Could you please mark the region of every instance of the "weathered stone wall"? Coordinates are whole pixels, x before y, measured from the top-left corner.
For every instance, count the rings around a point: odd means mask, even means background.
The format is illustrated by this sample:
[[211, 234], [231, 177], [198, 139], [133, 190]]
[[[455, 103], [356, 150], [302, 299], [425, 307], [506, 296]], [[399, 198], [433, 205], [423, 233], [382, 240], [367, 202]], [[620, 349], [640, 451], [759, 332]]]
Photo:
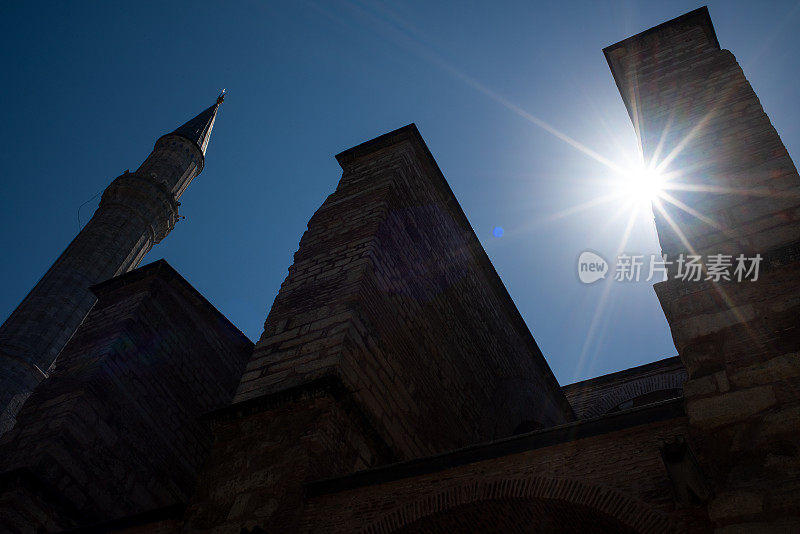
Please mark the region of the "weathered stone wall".
[[628, 404], [638, 405], [681, 395], [683, 384], [687, 378], [686, 370], [678, 357], [673, 357], [640, 366], [564, 386], [562, 388], [578, 418], [582, 419], [601, 416], [613, 410], [626, 408]]
[[673, 279], [655, 286], [671, 328], [675, 344], [691, 378], [683, 387], [691, 429], [703, 468], [711, 478], [715, 492], [707, 511], [721, 533], [800, 531], [800, 337], [796, 322], [800, 311], [800, 247], [800, 179], [790, 157], [732, 54], [719, 48], [707, 10], [701, 9], [608, 48], [605, 52], [641, 137], [646, 156], [664, 162], [676, 181], [701, 190], [671, 193], [685, 204], [683, 210], [664, 201], [667, 215], [655, 214], [662, 249], [669, 255], [695, 251], [699, 254], [761, 255], [763, 259], [758, 281], [685, 282]]
[[[0, 524], [16, 514], [13, 527], [23, 531], [40, 526], [53, 530], [50, 522], [62, 527], [105, 520], [187, 500], [212, 439], [207, 428], [198, 417], [229, 402], [253, 344], [221, 315], [162, 260], [95, 287], [99, 301], [64, 350], [51, 377], [38, 388], [20, 412], [18, 424], [0, 440], [0, 469], [7, 484], [0, 488], [0, 502], [7, 506], [0, 511]], [[36, 500], [63, 510], [46, 520], [27, 504]], [[13, 472], [26, 473], [27, 486], [21, 486]]]
[[725, 532], [766, 531], [771, 528], [800, 529], [800, 387], [800, 333], [797, 328], [797, 318], [800, 311], [800, 265], [794, 263], [763, 270], [758, 281], [753, 283], [698, 284], [693, 288], [669, 283], [657, 286], [657, 291], [672, 329], [675, 342], [692, 378], [684, 386], [687, 411], [704, 468], [716, 485], [717, 495], [709, 504], [709, 516], [720, 525], [731, 525]]
[[284, 389], [332, 373], [339, 375], [363, 405], [371, 422], [400, 458], [439, 452], [474, 442], [510, 435], [523, 420], [549, 425], [567, 421], [572, 414], [552, 374], [413, 124], [337, 156], [344, 170], [339, 186], [312, 218], [289, 273], [272, 308], [236, 396], [237, 402]]

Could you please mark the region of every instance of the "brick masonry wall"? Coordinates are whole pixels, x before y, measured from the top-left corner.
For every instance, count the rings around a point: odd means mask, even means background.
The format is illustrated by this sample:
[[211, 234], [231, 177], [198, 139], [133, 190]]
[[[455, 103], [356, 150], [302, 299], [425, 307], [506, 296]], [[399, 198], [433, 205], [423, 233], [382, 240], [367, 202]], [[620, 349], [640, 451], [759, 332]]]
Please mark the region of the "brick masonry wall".
[[[96, 287], [99, 301], [65, 349], [51, 377], [40, 385], [21, 411], [18, 424], [0, 440], [0, 472], [29, 472], [47, 495], [55, 495], [64, 512], [50, 516], [61, 528], [128, 515], [187, 500], [210, 444], [211, 435], [198, 416], [229, 402], [253, 344], [222, 316], [162, 260]], [[41, 516], [24, 504], [32, 499], [29, 492], [15, 483], [0, 488], [0, 495], [18, 495], [12, 510], [21, 518], [15, 528], [46, 526]], [[0, 517], [10, 517], [3, 509]]]
[[363, 406], [374, 426], [400, 458], [443, 451], [470, 443], [510, 435], [523, 420], [550, 425], [568, 420], [572, 415], [554, 378], [413, 124], [337, 156], [345, 171], [336, 190], [313, 216], [291, 267], [272, 308], [236, 396], [238, 402], [304, 383], [330, 373], [338, 374]]
[[687, 376], [686, 370], [678, 357], [674, 357], [614, 373], [564, 386], [563, 390], [579, 419], [601, 416], [626, 403], [645, 396], [651, 402], [655, 401], [654, 397], [660, 392], [665, 395], [675, 392], [679, 395]]
[[[543, 529], [549, 519], [560, 518], [566, 522], [553, 525], [553, 532], [603, 531], [614, 532], [708, 532], [702, 507], [678, 507], [673, 500], [671, 485], [659, 453], [662, 443], [686, 432], [685, 417], [637, 426], [586, 438], [468, 463], [419, 475], [413, 462], [407, 468], [409, 475], [385, 482], [378, 482], [348, 489], [345, 481], [341, 490], [333, 489], [309, 496], [303, 532], [444, 532], [450, 510], [462, 511], [464, 517], [474, 519], [467, 532], [493, 532], [502, 525], [513, 525], [516, 530], [527, 521]], [[509, 503], [500, 513], [490, 507], [493, 503]]]
[[796, 327], [800, 306], [798, 239], [800, 235], [800, 178], [787, 152], [732, 54], [719, 48], [707, 10], [701, 9], [613, 46], [606, 53], [648, 156], [663, 158], [681, 146], [667, 169], [680, 172], [679, 181], [702, 187], [712, 186], [713, 192], [691, 192], [677, 195], [695, 215], [683, 213], [674, 207], [667, 211], [678, 230], [673, 229], [664, 215], [655, 217], [663, 251], [669, 254], [688, 251], [679, 234], [699, 253], [761, 254], [764, 258], [757, 282], [690, 283], [673, 280], [655, 285], [677, 348], [690, 376], [683, 388], [691, 431], [703, 468], [712, 481], [714, 492], [707, 511], [721, 533], [799, 531], [800, 527], [800, 362], [800, 335]]

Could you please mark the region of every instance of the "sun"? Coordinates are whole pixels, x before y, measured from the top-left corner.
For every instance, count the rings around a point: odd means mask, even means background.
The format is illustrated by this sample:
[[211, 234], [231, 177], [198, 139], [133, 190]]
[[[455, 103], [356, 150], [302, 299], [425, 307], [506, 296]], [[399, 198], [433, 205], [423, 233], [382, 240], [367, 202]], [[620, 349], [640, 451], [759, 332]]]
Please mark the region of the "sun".
[[664, 190], [664, 176], [655, 168], [649, 165], [642, 163], [624, 173], [620, 178], [619, 189], [620, 194], [638, 207], [650, 208], [653, 202], [659, 199]]

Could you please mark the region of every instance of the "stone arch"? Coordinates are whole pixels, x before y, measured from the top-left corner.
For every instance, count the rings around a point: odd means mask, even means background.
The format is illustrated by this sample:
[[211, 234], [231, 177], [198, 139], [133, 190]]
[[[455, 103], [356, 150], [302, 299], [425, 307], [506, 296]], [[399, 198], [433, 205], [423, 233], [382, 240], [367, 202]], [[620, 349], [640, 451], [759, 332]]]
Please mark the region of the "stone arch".
[[416, 521], [460, 506], [505, 499], [555, 501], [587, 508], [614, 519], [629, 529], [644, 534], [660, 534], [674, 531], [674, 526], [668, 516], [654, 509], [645, 503], [631, 498], [611, 488], [587, 484], [578, 480], [537, 477], [506, 478], [489, 481], [474, 481], [422, 497], [410, 503], [399, 506], [362, 530], [363, 534], [389, 534], [410, 525]]
[[677, 389], [682, 390], [683, 386], [687, 379], [687, 374], [685, 370], [681, 369], [672, 372], [636, 379], [612, 388], [601, 397], [599, 401], [590, 408], [583, 414], [582, 418], [590, 418], [604, 415], [617, 406], [627, 401], [649, 393]]

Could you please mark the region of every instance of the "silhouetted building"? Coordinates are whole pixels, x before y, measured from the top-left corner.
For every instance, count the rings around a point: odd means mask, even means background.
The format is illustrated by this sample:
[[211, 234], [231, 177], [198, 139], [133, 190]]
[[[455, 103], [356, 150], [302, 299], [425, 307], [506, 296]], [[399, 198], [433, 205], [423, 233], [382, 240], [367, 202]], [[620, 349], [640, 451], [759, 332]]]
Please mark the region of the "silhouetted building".
[[179, 198], [191, 182], [203, 170], [205, 154], [218, 108], [225, 95], [220, 95], [216, 103], [173, 132], [161, 137], [144, 163], [133, 174], [127, 171], [112, 182], [103, 194], [97, 211], [77, 236], [0, 328], [0, 435], [13, 426], [16, 414], [27, 398], [52, 367], [58, 355], [96, 301], [90, 289], [92, 285], [135, 268], [151, 248], [169, 234], [178, 219]]
[[[0, 524], [10, 531], [147, 532], [358, 532], [381, 533], [498, 532], [800, 532], [800, 338], [796, 324], [800, 309], [800, 176], [732, 54], [720, 48], [707, 9], [701, 8], [604, 49], [647, 159], [664, 159], [691, 188], [673, 193], [688, 211], [659, 205], [655, 219], [664, 253], [763, 257], [757, 281], [672, 279], [655, 285], [680, 356], [560, 387], [415, 126], [409, 125], [338, 154], [343, 173], [336, 189], [313, 216], [255, 347], [163, 260], [124, 274], [173, 227], [179, 195], [199, 171], [218, 103], [160, 142], [141, 168], [114, 181], [94, 218], [0, 330], [5, 404], [17, 416], [0, 442]], [[41, 378], [59, 355], [47, 381]]]

